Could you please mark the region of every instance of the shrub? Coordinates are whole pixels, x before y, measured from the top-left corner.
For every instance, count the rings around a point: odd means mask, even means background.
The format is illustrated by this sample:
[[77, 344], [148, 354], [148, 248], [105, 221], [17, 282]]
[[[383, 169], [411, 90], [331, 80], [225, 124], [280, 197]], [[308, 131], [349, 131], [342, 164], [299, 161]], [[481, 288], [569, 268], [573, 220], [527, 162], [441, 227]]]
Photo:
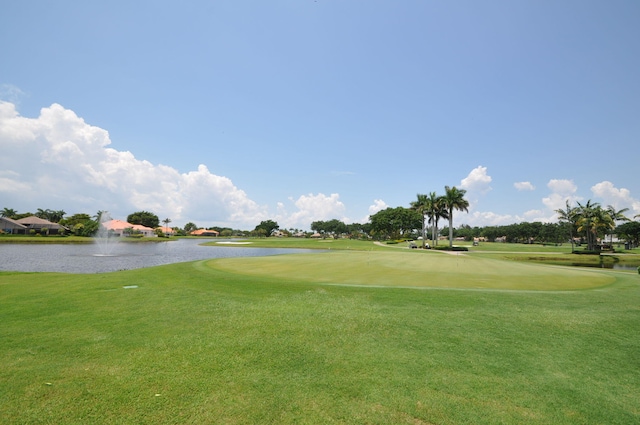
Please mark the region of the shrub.
[[439, 245], [431, 248], [438, 250], [455, 251], [468, 251], [468, 248], [463, 246], [455, 246], [451, 247], [447, 246], [441, 246]]

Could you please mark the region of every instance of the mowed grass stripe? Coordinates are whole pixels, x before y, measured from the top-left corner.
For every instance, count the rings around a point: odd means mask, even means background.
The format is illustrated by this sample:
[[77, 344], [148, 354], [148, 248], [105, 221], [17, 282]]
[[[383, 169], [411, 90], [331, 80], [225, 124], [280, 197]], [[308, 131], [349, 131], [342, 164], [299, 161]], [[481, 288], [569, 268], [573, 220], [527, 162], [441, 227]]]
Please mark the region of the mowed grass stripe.
[[384, 252], [343, 251], [317, 254], [300, 254], [265, 257], [216, 259], [209, 262], [210, 267], [235, 273], [317, 283], [380, 286], [482, 289], [539, 290], [574, 290], [600, 287], [615, 283], [615, 275], [601, 271], [513, 262], [477, 257], [461, 254], [430, 253]]

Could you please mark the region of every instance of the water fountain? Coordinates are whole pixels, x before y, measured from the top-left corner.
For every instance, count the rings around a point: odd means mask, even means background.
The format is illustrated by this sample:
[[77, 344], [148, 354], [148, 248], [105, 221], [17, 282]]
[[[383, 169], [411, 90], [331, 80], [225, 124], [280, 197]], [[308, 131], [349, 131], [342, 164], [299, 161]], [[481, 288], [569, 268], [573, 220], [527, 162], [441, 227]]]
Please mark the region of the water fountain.
[[94, 237], [94, 243], [98, 248], [98, 252], [94, 256], [110, 257], [114, 256], [114, 249], [118, 242], [118, 237], [114, 235], [113, 231], [107, 228], [104, 224], [105, 223], [112, 220], [108, 212], [104, 211], [99, 213], [98, 220], [98, 229]]

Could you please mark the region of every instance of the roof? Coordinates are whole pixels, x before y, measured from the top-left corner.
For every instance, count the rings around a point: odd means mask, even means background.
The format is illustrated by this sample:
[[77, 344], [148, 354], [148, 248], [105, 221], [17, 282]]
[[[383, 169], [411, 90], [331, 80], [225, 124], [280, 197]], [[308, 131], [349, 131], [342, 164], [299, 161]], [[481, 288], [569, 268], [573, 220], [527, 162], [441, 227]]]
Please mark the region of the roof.
[[205, 229], [199, 229], [194, 231], [190, 232], [190, 235], [197, 236], [215, 236], [219, 235], [219, 232], [215, 230]]
[[27, 227], [24, 225], [13, 219], [6, 217], [0, 217], [0, 222], [4, 221], [5, 222], [14, 226], [18, 228], [22, 228], [26, 229]]
[[106, 222], [101, 223], [103, 227], [109, 230], [114, 230], [114, 231], [127, 229], [132, 227], [134, 230], [149, 231], [153, 231], [153, 229], [148, 227], [136, 224], [132, 224], [122, 220], [113, 219], [115, 220], [104, 221]]
[[61, 224], [51, 222], [47, 220], [34, 216], [31, 216], [20, 219], [16, 221], [21, 224], [29, 227], [52, 228], [62, 228]]

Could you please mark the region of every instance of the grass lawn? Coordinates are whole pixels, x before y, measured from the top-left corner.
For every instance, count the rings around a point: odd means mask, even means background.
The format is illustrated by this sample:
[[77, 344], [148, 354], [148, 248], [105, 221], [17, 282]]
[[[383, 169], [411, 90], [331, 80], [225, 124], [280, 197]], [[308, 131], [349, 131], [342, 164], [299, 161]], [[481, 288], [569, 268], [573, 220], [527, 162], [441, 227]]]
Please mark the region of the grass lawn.
[[637, 273], [581, 269], [507, 261], [484, 254], [452, 255], [443, 253], [373, 247], [367, 251], [349, 251], [239, 259], [221, 259], [94, 275], [0, 272], [0, 411], [3, 424], [64, 424], [199, 423], [262, 424], [625, 424], [640, 423], [640, 277]]

